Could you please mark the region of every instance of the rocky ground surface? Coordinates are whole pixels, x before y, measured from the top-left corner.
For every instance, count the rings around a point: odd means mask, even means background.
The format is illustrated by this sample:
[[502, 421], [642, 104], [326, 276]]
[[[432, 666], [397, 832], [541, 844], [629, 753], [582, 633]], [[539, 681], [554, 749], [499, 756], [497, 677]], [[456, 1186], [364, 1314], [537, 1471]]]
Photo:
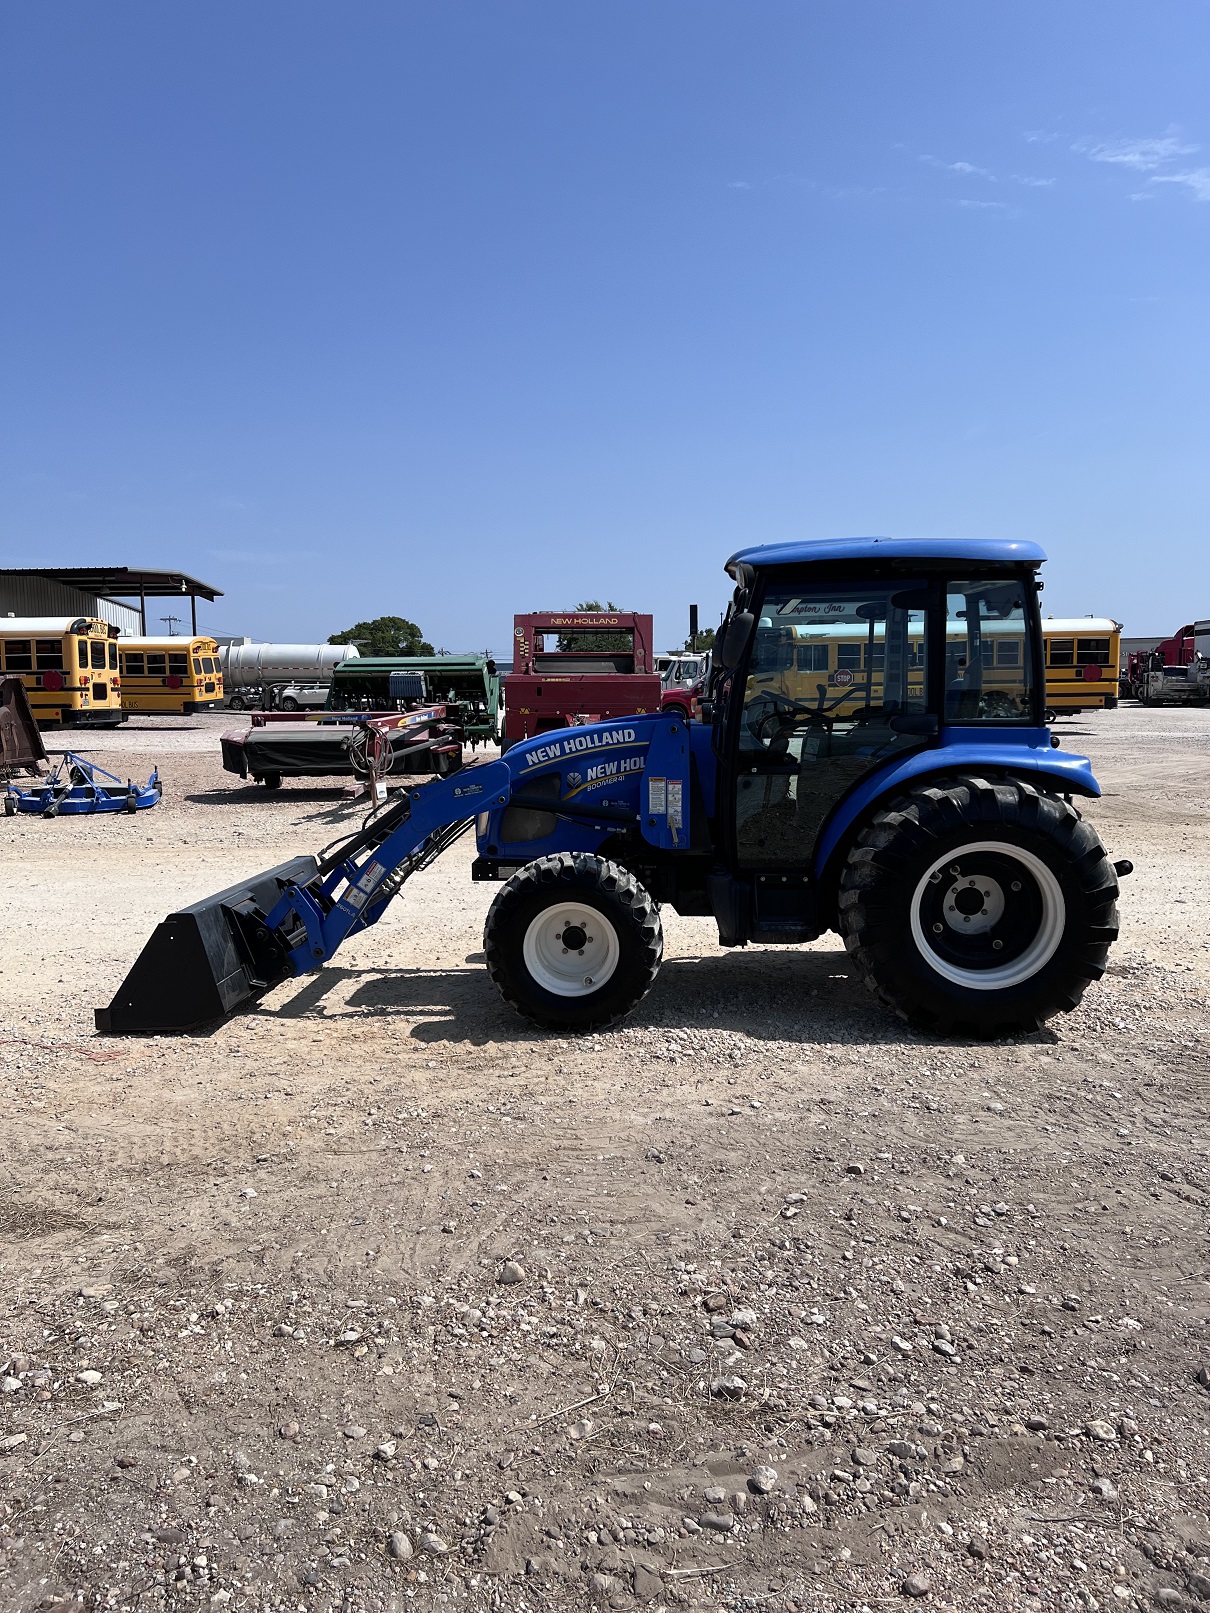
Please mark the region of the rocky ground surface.
[[682, 1608], [745, 1610], [1210, 1607], [1209, 1042], [1210, 714], [1126, 710], [1060, 726], [1093, 760], [1108, 793], [1088, 809], [1115, 855], [1134, 858], [1112, 970], [1078, 1011], [1031, 1038], [996, 1044], [930, 1043], [890, 1019], [859, 986], [835, 937], [805, 949], [721, 952], [707, 922], [666, 915], [668, 959], [655, 990], [623, 1029], [581, 1041], [536, 1033], [500, 1004], [481, 964], [481, 926], [492, 888], [470, 884], [465, 843], [412, 882], [385, 920], [324, 971], [203, 1036], [99, 1039], [91, 1023], [163, 912], [333, 837], [357, 818], [337, 792], [294, 783], [273, 797], [220, 772], [215, 738], [230, 716], [90, 737], [91, 754], [123, 775], [160, 759], [169, 789], [163, 806], [127, 819], [0, 819], [5, 874], [0, 979], [0, 1607], [157, 1609]]

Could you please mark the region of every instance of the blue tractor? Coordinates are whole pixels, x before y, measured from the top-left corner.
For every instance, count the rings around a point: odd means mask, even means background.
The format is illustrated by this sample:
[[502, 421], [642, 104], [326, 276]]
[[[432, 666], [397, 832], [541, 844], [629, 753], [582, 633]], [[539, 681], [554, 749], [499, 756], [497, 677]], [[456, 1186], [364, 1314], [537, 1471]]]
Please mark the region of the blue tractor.
[[159, 926], [109, 1007], [96, 1011], [99, 1029], [116, 1032], [185, 1031], [230, 1013], [284, 980], [322, 967], [347, 937], [375, 923], [408, 878], [473, 827], [478, 842], [473, 877], [500, 884], [485, 922], [486, 966], [506, 1002], [537, 1024], [562, 1031], [597, 1030], [629, 1012], [653, 985], [663, 957], [661, 906], [716, 919], [721, 945], [801, 944], [831, 929], [840, 934], [861, 977], [889, 1008], [928, 1033], [997, 1036], [1026, 1032], [1077, 1004], [1088, 982], [1101, 977], [1117, 928], [1118, 879], [1131, 865], [1113, 862], [1072, 799], [1100, 794], [1087, 758], [1063, 752], [1045, 725], [1037, 545], [1017, 542], [865, 538], [746, 548], [727, 562], [735, 593], [717, 638], [711, 694], [700, 721], [656, 714], [557, 730], [408, 790], [320, 857], [302, 856], [174, 914]]

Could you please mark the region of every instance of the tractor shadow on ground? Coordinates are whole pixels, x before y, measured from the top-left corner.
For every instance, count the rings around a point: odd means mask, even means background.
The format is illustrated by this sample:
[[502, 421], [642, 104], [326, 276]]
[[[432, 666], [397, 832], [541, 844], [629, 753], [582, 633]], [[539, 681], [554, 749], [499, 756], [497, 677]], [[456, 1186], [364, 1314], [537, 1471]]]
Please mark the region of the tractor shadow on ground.
[[[856, 976], [843, 949], [806, 952], [757, 952], [667, 960], [651, 992], [623, 1023], [626, 1028], [668, 1033], [684, 1030], [729, 1032], [759, 1042], [926, 1046], [934, 1040], [908, 1027], [877, 1001]], [[539, 1045], [575, 1034], [541, 1030], [518, 1017], [502, 1002], [482, 964], [469, 963], [466, 968], [401, 970], [328, 968], [307, 980], [285, 1003], [251, 1010], [261, 1016], [286, 1020], [379, 1018], [411, 1021], [405, 1034], [423, 1044]], [[1044, 1030], [1028, 1040], [1053, 1042], [1054, 1034]], [[980, 1045], [955, 1037], [950, 1045]]]
[[355, 828], [371, 805], [364, 795], [356, 798], [344, 796], [333, 787], [269, 792], [253, 784], [224, 790], [189, 793], [184, 799], [192, 803], [207, 805], [251, 807], [288, 806], [317, 806], [321, 810], [300, 813], [299, 821], [332, 824], [346, 823]]

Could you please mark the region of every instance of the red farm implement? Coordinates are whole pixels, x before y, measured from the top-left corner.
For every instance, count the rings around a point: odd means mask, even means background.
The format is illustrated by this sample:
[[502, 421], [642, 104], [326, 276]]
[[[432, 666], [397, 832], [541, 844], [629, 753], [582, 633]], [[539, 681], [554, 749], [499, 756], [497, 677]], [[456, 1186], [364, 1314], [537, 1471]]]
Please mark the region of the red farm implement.
[[514, 670], [505, 680], [504, 748], [556, 728], [660, 711], [661, 683], [654, 668], [652, 615], [611, 611], [607, 612], [539, 612], [514, 617]]

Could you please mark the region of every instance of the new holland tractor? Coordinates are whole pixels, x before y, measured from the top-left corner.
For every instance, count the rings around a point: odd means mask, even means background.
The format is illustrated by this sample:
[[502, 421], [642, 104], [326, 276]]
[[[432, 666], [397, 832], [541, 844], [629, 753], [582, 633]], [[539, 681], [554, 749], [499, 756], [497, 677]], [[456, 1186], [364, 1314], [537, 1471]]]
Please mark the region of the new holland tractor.
[[103, 1032], [183, 1032], [231, 1013], [285, 980], [322, 967], [346, 938], [375, 924], [408, 878], [473, 828], [478, 846], [472, 877], [500, 883], [485, 922], [486, 965], [505, 1002], [540, 1025], [568, 1032], [602, 1028], [629, 1012], [652, 987], [662, 960], [661, 907], [715, 918], [721, 945], [798, 944], [838, 931], [860, 976], [890, 1009], [928, 1032], [996, 1036], [1025, 1032], [1077, 1004], [1087, 984], [1101, 977], [1117, 928], [1118, 880], [1132, 865], [1113, 862], [1072, 799], [1100, 794], [1087, 758], [1062, 751], [1046, 727], [1037, 570], [1046, 556], [1031, 542], [860, 538], [746, 548], [726, 563], [735, 591], [716, 646], [711, 694], [698, 721], [656, 713], [552, 731], [400, 794], [349, 837], [318, 856], [301, 856], [169, 916], [158, 928], [109, 1006], [96, 1012]]

